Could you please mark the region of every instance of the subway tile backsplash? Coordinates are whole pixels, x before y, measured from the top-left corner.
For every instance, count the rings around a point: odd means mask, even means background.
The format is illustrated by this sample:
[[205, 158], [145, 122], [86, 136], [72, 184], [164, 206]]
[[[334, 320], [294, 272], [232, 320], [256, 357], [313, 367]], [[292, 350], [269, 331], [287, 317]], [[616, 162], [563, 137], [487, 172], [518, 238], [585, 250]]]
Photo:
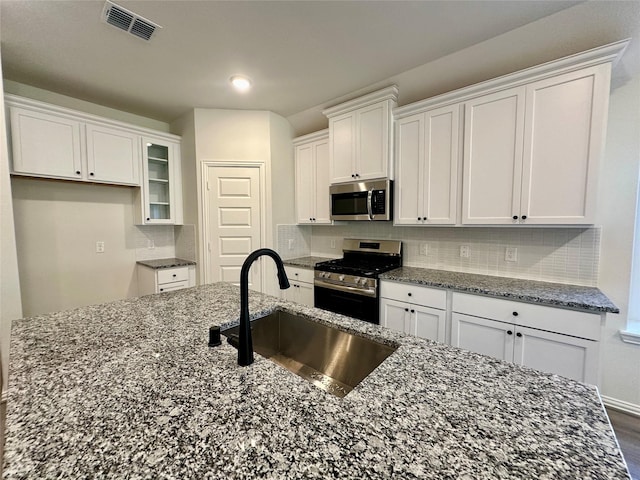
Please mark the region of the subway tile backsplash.
[[[566, 228], [440, 227], [395, 227], [390, 223], [351, 222], [344, 224], [329, 226], [312, 226], [278, 225], [278, 248], [284, 259], [308, 255], [341, 256], [342, 238], [398, 239], [403, 241], [404, 254], [403, 265], [448, 270], [590, 286], [597, 286], [600, 245], [600, 228]], [[515, 249], [516, 261], [506, 261], [506, 248]], [[460, 256], [460, 246], [469, 246], [469, 257], [465, 258]], [[293, 249], [288, 248], [288, 239], [293, 239]]]
[[148, 260], [164, 258], [172, 258], [176, 256], [175, 240], [174, 229], [174, 225], [154, 225], [150, 226], [136, 226], [135, 240], [136, 254], [136, 260]]

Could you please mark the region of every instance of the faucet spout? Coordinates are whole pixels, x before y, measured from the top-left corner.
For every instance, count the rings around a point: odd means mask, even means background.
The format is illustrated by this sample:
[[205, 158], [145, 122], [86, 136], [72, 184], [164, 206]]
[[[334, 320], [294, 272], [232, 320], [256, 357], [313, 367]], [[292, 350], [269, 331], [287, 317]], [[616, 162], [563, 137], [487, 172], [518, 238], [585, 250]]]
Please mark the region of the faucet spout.
[[281, 257], [273, 250], [265, 248], [256, 250], [248, 255], [241, 268], [240, 281], [241, 296], [240, 321], [238, 340], [238, 365], [243, 366], [247, 366], [254, 362], [253, 346], [249, 316], [248, 285], [249, 281], [248, 277], [250, 268], [254, 261], [261, 256], [265, 255], [271, 257], [274, 261], [276, 265], [280, 289], [288, 289], [290, 286]]

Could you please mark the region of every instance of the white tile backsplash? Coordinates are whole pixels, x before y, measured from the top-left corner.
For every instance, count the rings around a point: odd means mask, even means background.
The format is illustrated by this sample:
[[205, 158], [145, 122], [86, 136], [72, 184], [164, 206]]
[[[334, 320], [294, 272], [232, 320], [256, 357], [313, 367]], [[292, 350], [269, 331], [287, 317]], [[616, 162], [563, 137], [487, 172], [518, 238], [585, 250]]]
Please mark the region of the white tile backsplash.
[[[597, 286], [600, 245], [600, 228], [563, 228], [443, 227], [395, 227], [389, 222], [380, 223], [366, 222], [350, 222], [331, 226], [312, 226], [309, 235], [309, 250], [299, 255], [285, 249], [286, 259], [304, 255], [341, 256], [341, 239], [348, 238], [398, 239], [403, 241], [404, 255], [404, 265], [476, 273], [590, 286]], [[279, 226], [279, 248], [285, 247], [284, 238], [293, 238], [296, 229], [305, 231], [301, 235], [306, 238], [309, 227], [289, 226]], [[505, 260], [506, 247], [517, 247], [517, 262], [509, 262]], [[468, 245], [470, 249], [469, 259], [460, 257], [460, 245]], [[423, 242], [427, 244], [427, 256], [420, 255], [420, 246]], [[282, 238], [280, 227], [288, 227]], [[331, 248], [332, 240], [337, 248]]]
[[[147, 260], [176, 257], [175, 237], [173, 225], [150, 225], [148, 226], [136, 226], [135, 240], [136, 250], [136, 260]], [[153, 248], [149, 248], [152, 241]]]
[[195, 225], [181, 225], [175, 227], [174, 231], [175, 237], [175, 247], [176, 257], [187, 260], [196, 262], [196, 232]]
[[305, 226], [282, 224], [277, 225], [277, 237], [278, 241], [277, 250], [280, 255], [283, 259], [291, 259], [310, 255], [311, 249], [311, 226]]

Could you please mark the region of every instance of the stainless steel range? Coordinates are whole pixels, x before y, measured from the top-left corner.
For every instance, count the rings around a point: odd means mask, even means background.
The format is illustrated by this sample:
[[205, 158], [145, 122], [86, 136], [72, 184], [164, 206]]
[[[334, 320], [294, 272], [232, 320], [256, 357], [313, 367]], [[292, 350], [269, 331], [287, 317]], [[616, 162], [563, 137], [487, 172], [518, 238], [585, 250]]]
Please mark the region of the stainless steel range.
[[315, 267], [314, 294], [314, 303], [315, 307], [343, 314], [377, 324], [379, 323], [379, 300], [378, 277], [381, 273], [400, 267], [402, 263], [402, 242], [394, 240], [345, 239], [343, 243], [343, 258], [319, 263]]

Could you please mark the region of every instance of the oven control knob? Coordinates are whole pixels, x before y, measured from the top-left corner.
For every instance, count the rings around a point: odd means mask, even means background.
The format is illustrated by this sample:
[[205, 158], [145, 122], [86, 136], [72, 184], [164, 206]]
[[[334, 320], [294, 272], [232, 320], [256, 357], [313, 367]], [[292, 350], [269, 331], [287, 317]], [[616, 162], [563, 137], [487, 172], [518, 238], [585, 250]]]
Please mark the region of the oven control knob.
[[357, 285], [360, 281], [360, 277], [355, 277], [354, 280], [354, 284], [356, 284]]
[[338, 279], [341, 281], [343, 281], [345, 279], [345, 275], [339, 275]]
[[367, 280], [366, 278], [362, 278], [360, 281], [362, 285], [366, 285], [367, 284]]
[[330, 278], [331, 274], [327, 272], [322, 272], [322, 274], [321, 274], [323, 278]]

